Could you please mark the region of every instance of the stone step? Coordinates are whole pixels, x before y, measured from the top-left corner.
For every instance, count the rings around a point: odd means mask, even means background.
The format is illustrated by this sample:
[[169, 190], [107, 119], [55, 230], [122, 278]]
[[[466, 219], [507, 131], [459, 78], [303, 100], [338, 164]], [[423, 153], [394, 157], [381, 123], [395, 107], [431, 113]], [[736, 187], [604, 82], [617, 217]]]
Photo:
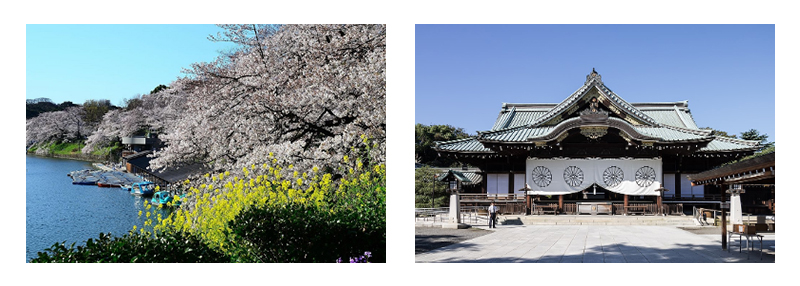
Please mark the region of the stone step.
[[509, 225], [683, 225], [690, 226], [695, 225], [694, 219], [689, 216], [592, 216], [560, 215], [558, 216], [501, 216], [499, 219], [500, 224]]

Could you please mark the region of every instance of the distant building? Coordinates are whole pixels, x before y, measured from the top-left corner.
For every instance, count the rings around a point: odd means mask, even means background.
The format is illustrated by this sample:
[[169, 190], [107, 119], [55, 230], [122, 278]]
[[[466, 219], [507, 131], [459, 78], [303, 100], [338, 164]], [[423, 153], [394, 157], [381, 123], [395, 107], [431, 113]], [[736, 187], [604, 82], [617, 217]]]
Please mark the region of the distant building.
[[135, 154], [139, 152], [156, 149], [160, 147], [162, 142], [155, 136], [133, 136], [129, 137], [122, 137], [121, 142], [125, 147], [122, 153], [123, 157]]

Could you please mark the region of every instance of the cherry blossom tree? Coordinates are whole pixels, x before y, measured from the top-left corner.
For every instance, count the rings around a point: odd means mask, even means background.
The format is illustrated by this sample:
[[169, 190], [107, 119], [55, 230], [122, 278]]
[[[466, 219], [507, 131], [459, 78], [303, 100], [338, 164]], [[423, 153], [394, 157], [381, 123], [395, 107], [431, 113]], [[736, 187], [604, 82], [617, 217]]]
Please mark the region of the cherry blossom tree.
[[26, 146], [30, 146], [33, 144], [37, 144], [53, 142], [60, 142], [76, 140], [81, 140], [87, 136], [92, 132], [91, 128], [84, 122], [85, 110], [81, 107], [78, 106], [74, 107], [70, 107], [62, 111], [45, 112], [36, 117], [26, 120]]
[[[151, 166], [158, 168], [197, 162], [209, 163], [220, 169], [241, 165], [260, 164], [272, 153], [280, 160], [302, 166], [339, 164], [344, 156], [370, 149], [369, 159], [375, 162], [385, 162], [385, 49], [386, 31], [384, 25], [287, 25], [283, 26], [225, 25], [226, 32], [210, 38], [214, 40], [227, 40], [241, 44], [240, 48], [219, 57], [214, 62], [193, 64], [186, 72], [188, 76], [171, 84], [168, 90], [184, 104], [167, 104], [171, 115], [167, 121], [161, 116], [144, 116], [153, 124], [163, 127], [161, 139], [166, 141], [167, 147], [155, 153]], [[372, 148], [366, 148], [362, 135], [368, 138]]]
[[[132, 136], [141, 131], [161, 132], [169, 126], [179, 117], [182, 112], [185, 94], [175, 94], [176, 89], [160, 88], [158, 92], [152, 94], [137, 96], [135, 97], [136, 105], [126, 109], [118, 109], [112, 110], [105, 114], [102, 121], [97, 128], [86, 141], [86, 145], [82, 150], [83, 153], [89, 153], [99, 147], [107, 146], [123, 137], [127, 137]], [[176, 81], [176, 86], [182, 81]]]

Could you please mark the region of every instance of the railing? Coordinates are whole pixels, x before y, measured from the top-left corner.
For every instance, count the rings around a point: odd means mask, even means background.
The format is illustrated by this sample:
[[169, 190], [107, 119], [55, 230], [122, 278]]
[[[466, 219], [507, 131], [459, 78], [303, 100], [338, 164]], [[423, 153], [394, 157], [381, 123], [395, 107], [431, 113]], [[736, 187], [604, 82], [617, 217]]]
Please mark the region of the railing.
[[524, 202], [514, 203], [504, 203], [500, 202], [502, 203], [495, 205], [499, 207], [499, 210], [498, 210], [500, 214], [525, 214], [526, 212], [526, 206]]
[[160, 189], [165, 189], [169, 186], [169, 182], [166, 181], [154, 175], [148, 171], [137, 166], [133, 165], [131, 165], [132, 168], [131, 173], [135, 174], [140, 176], [146, 180], [154, 183], [159, 186], [160, 186]]
[[415, 208], [415, 221], [426, 221], [430, 220], [434, 222], [438, 221], [442, 222], [448, 219], [449, 213], [449, 208]]
[[675, 197], [673, 193], [668, 195], [666, 193], [662, 200], [669, 201], [721, 201], [721, 194], [709, 194], [697, 195], [693, 194], [686, 196], [683, 195], [679, 197]]
[[461, 221], [465, 223], [480, 224], [488, 224], [489, 216], [487, 207], [477, 206], [468, 206], [466, 207], [461, 207]]
[[[420, 222], [425, 222], [429, 221], [435, 223], [447, 222], [449, 219], [449, 208], [415, 208], [415, 221]], [[461, 207], [460, 212], [461, 218], [461, 222], [465, 223], [480, 224], [488, 224], [488, 207], [474, 207]]]
[[[669, 215], [683, 215], [683, 204], [663, 204], [660, 212], [658, 205], [654, 203], [629, 203], [628, 206], [635, 207], [645, 215], [653, 215], [663, 213]], [[535, 215], [548, 214], [564, 214], [573, 215], [577, 214], [577, 203], [563, 203], [562, 209], [558, 210], [558, 204], [554, 203], [536, 203], [531, 213]], [[624, 204], [620, 203], [612, 203], [612, 212], [616, 215], [624, 215], [625, 211]], [[557, 212], [553, 213], [555, 209]]]
[[[750, 225], [762, 223], [772, 225], [772, 230], [774, 230], [775, 219], [775, 215], [757, 215], [750, 213], [742, 213], [742, 223]], [[721, 210], [714, 209], [700, 208], [693, 207], [693, 217], [701, 222], [702, 218], [702, 212], [711, 212], [711, 217], [706, 218], [711, 220], [716, 227], [721, 223]], [[726, 221], [729, 227], [732, 223], [732, 217], [730, 211], [726, 211]]]
[[548, 204], [535, 204], [533, 207], [532, 214], [540, 215], [543, 214], [554, 214], [554, 215], [558, 213], [558, 204], [552, 203]]
[[499, 200], [503, 201], [516, 200], [526, 200], [526, 194], [460, 194], [459, 197], [461, 201], [484, 201]]
[[684, 208], [683, 204], [663, 204], [664, 212], [665, 214], [670, 215], [683, 215], [684, 213]]

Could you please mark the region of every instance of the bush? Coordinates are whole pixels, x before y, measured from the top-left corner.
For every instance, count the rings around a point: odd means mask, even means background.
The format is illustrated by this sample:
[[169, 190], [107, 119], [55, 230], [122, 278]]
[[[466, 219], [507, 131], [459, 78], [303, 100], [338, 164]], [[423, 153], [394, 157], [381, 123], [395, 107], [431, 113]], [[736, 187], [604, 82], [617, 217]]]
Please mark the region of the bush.
[[291, 202], [281, 205], [267, 205], [246, 210], [228, 224], [237, 238], [244, 241], [237, 244], [250, 249], [240, 252], [252, 254], [255, 260], [265, 262], [335, 262], [361, 256], [369, 252], [373, 262], [386, 262], [386, 211], [385, 168], [381, 165], [364, 168], [360, 161], [356, 161], [356, 167], [347, 171], [347, 175], [340, 180], [338, 190], [326, 197], [324, 204], [306, 204]]
[[38, 252], [37, 256], [29, 262], [34, 263], [96, 262], [142, 262], [146, 263], [159, 262], [229, 262], [230, 258], [211, 249], [194, 236], [183, 233], [166, 233], [154, 236], [147, 234], [130, 232], [122, 237], [113, 237], [109, 234], [100, 233], [99, 238], [86, 240], [85, 245], [76, 247], [74, 243], [67, 248], [64, 243], [57, 243], [43, 252]]
[[375, 262], [385, 262], [385, 223], [382, 227], [371, 224], [375, 217], [363, 212], [363, 209], [352, 212], [333, 212], [307, 205], [291, 204], [277, 208], [255, 208], [242, 213], [230, 224], [236, 235], [247, 241], [241, 245], [250, 246], [259, 262], [335, 262], [341, 258], [357, 257], [368, 251], [372, 251]]
[[227, 172], [215, 175], [206, 175], [197, 182], [185, 182], [198, 187], [190, 187], [180, 208], [164, 219], [159, 216], [145, 222], [144, 227], [160, 233], [181, 231], [191, 233], [215, 250], [224, 253], [236, 262], [334, 262], [341, 257], [345, 259], [369, 251], [373, 254], [373, 262], [385, 261], [385, 165], [366, 166], [359, 160], [350, 163], [345, 156], [345, 162], [352, 168], [339, 170], [343, 176], [336, 182], [330, 173], [322, 173], [316, 166], [308, 172], [301, 172], [290, 165], [284, 169], [273, 160], [272, 164], [254, 165], [243, 168], [241, 173], [234, 174]]

